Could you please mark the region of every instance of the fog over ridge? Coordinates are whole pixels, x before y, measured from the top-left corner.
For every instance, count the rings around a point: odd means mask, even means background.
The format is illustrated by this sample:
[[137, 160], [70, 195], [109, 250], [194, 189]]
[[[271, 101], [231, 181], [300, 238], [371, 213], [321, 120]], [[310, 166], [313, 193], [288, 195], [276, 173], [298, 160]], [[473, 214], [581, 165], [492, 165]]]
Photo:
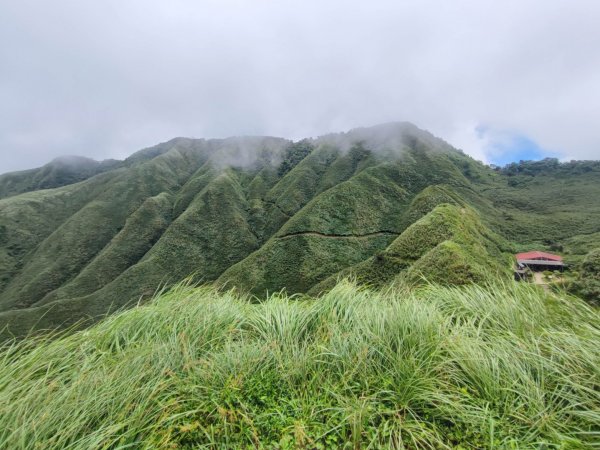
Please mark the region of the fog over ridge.
[[351, 5], [342, 1], [306, 2], [177, 1], [154, 5], [136, 0], [124, 3], [111, 0], [101, 3], [60, 0], [50, 3], [27, 0], [0, 4], [0, 172], [36, 167], [64, 154], [123, 159], [135, 151], [178, 136], [223, 138], [238, 135], [268, 135], [297, 140], [389, 121], [409, 120], [478, 159], [491, 163], [501, 156], [518, 157], [519, 143], [525, 139], [539, 149], [539, 155], [555, 155], [564, 159], [600, 159], [600, 139], [595, 123], [600, 115], [600, 55], [600, 4], [594, 1], [508, 2], [379, 1]]

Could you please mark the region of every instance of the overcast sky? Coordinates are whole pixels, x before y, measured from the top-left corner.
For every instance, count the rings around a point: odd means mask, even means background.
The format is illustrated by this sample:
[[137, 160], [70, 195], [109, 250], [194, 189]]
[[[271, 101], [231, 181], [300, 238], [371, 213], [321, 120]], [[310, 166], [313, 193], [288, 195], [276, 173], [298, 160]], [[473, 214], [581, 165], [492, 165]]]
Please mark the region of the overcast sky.
[[600, 159], [600, 1], [509, 0], [317, 1], [89, 0], [0, 0], [0, 172], [40, 166], [58, 155], [75, 154], [97, 158], [122, 158], [137, 150], [176, 137], [223, 137], [233, 135], [273, 135], [294, 138], [307, 137], [390, 121], [411, 121], [482, 161], [502, 163], [519, 158], [554, 155], [564, 159]]

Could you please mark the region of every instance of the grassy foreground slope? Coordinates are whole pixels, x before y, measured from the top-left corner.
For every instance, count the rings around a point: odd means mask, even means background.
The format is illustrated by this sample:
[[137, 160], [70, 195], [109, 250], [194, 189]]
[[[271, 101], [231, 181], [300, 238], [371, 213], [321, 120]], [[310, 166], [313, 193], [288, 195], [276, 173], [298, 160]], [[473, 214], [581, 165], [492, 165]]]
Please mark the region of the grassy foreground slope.
[[368, 291], [344, 281], [320, 299], [292, 298], [278, 294], [257, 305], [245, 298], [204, 288], [181, 286], [145, 305], [110, 317], [87, 330], [54, 339], [30, 338], [0, 350], [0, 448], [20, 449], [175, 448], [232, 448], [313, 449], [358, 448], [429, 449], [538, 448], [575, 449], [595, 448], [600, 440], [600, 333], [598, 313], [576, 298], [552, 295], [525, 284], [453, 287], [427, 286], [418, 290]]

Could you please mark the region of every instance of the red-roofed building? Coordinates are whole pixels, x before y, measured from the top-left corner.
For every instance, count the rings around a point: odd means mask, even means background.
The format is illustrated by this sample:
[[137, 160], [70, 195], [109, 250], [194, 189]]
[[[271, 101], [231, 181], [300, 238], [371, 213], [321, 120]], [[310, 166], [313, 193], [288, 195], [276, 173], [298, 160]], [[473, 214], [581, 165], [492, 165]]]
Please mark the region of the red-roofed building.
[[562, 261], [562, 257], [557, 255], [539, 251], [532, 251], [530, 252], [520, 253], [516, 255], [516, 260], [530, 260], [551, 261]]
[[516, 255], [517, 264], [520, 269], [528, 268], [535, 271], [544, 270], [564, 270], [564, 264], [561, 256], [539, 251], [529, 251], [531, 252], [520, 253]]

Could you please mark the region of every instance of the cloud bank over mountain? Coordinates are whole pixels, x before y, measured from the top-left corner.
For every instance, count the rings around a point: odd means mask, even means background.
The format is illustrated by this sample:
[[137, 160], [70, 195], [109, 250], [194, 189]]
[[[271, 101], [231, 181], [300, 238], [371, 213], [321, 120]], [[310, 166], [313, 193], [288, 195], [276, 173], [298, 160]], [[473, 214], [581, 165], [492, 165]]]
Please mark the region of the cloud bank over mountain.
[[137, 149], [177, 136], [222, 137], [233, 135], [274, 135], [293, 139], [394, 120], [408, 120], [429, 130], [478, 159], [491, 163], [532, 154], [582, 159], [600, 159], [600, 137], [595, 126], [600, 113], [600, 28], [600, 4], [594, 1], [508, 2], [379, 1], [350, 5], [343, 1], [305, 2], [177, 1], [153, 5], [140, 1], [79, 2], [63, 0], [50, 3], [27, 0], [0, 5], [0, 172], [39, 166], [59, 155], [76, 154], [97, 158], [122, 158]]

